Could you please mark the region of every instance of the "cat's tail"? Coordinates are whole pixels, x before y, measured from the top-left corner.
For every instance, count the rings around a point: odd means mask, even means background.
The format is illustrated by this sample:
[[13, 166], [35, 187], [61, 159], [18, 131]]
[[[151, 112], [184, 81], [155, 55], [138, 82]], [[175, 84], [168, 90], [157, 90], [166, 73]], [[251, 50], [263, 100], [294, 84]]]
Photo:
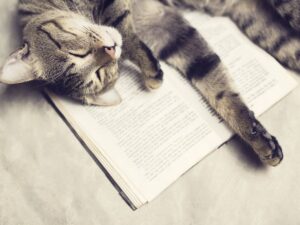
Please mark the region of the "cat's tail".
[[228, 11], [228, 15], [247, 36], [256, 44], [264, 49], [282, 64], [290, 69], [300, 72], [300, 35], [295, 33], [289, 25], [272, 7], [264, 1], [241, 1], [235, 5]]

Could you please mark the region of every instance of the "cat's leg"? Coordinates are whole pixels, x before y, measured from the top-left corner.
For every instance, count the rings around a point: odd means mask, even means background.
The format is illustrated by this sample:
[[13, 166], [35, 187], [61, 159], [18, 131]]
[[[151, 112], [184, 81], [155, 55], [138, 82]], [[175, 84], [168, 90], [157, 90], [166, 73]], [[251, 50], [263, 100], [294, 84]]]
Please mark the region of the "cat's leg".
[[281, 16], [283, 18], [290, 24], [292, 28], [300, 32], [300, 0], [287, 0], [289, 1], [283, 0], [269, 0], [270, 3], [274, 8]]
[[[262, 161], [270, 165], [275, 166], [279, 164], [283, 157], [282, 151], [275, 137], [269, 134], [248, 108], [230, 83], [229, 74], [219, 58], [210, 48], [206, 42], [197, 32], [194, 28], [190, 27], [186, 21], [175, 11], [171, 8], [163, 6], [155, 1], [144, 0], [139, 0], [139, 2], [135, 7], [136, 13], [134, 17], [136, 24], [138, 34], [152, 49], [154, 53], [169, 64], [176, 68], [189, 79], [208, 101], [217, 112], [237, 134], [252, 147], [259, 156]], [[143, 8], [143, 13], [139, 13], [139, 8]]]
[[144, 80], [146, 87], [150, 89], [154, 89], [159, 88], [161, 84], [163, 79], [163, 73], [161, 69], [158, 60], [154, 56], [152, 52], [148, 46], [136, 35], [133, 25], [132, 20], [132, 13], [131, 0], [118, 0], [112, 1], [106, 0], [112, 4], [107, 4], [102, 17], [105, 24], [115, 27], [119, 30], [122, 35], [123, 39], [123, 52], [122, 59], [127, 58], [135, 64], [141, 69]]
[[251, 0], [253, 1], [242, 1], [234, 6], [228, 14], [241, 30], [255, 43], [264, 49], [280, 62], [282, 64], [288, 68], [300, 72], [300, 35], [295, 33], [290, 27], [271, 7], [271, 6], [263, 1]]

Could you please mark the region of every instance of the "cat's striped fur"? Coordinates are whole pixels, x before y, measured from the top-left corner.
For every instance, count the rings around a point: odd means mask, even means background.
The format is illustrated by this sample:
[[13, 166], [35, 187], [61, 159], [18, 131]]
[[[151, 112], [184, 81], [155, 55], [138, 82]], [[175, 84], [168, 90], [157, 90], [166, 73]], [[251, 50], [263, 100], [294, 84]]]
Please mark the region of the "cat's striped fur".
[[[122, 59], [129, 59], [140, 67], [146, 86], [151, 89], [159, 87], [162, 81], [162, 73], [157, 59], [163, 60], [177, 69], [192, 82], [224, 120], [248, 143], [265, 163], [275, 166], [284, 158], [281, 149], [275, 137], [271, 136], [256, 119], [229, 82], [229, 75], [217, 54], [215, 54], [201, 35], [187, 23], [180, 13], [181, 8], [206, 11], [214, 15], [230, 16], [248, 37], [271, 54], [280, 62], [290, 68], [299, 71], [300, 47], [298, 37], [300, 0], [271, 0], [267, 3], [259, 0], [20, 0], [19, 8], [21, 23], [23, 27], [25, 47], [12, 56], [0, 75], [0, 80], [12, 83], [13, 78], [7, 78], [5, 71], [11, 71], [11, 65], [23, 72], [24, 76], [14, 81], [19, 82], [37, 79], [46, 80], [56, 89], [88, 104], [108, 105], [112, 103], [102, 99], [108, 89], [110, 90], [118, 76], [116, 51], [122, 47]], [[124, 44], [119, 38], [121, 33]], [[14, 64], [21, 61], [21, 66]], [[28, 74], [35, 75], [30, 78]]]

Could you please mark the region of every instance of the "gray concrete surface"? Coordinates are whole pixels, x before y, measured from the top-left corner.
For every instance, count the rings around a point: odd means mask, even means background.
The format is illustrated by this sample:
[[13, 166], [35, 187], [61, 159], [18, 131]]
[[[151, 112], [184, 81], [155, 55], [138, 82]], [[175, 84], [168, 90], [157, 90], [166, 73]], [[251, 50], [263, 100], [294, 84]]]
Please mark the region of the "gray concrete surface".
[[[260, 118], [269, 130], [279, 138], [285, 153], [285, 159], [280, 167], [272, 168], [262, 166], [248, 148], [236, 138], [201, 162], [181, 178], [153, 202], [134, 212], [125, 204], [98, 166], [38, 90], [29, 85], [8, 86], [0, 85], [0, 225], [78, 225], [86, 224], [117, 225], [217, 225], [221, 224], [240, 225], [296, 225], [300, 223], [300, 87], [296, 90]], [[1, 0], [0, 9], [0, 65], [5, 57], [19, 44], [18, 33], [14, 27], [15, 8], [16, 0], [10, 1]]]

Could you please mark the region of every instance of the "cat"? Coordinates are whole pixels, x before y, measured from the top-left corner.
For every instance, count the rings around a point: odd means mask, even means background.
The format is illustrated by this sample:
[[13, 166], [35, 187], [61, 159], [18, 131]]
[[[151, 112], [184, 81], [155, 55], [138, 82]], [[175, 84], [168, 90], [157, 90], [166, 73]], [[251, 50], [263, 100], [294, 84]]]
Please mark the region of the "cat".
[[230, 82], [230, 76], [219, 57], [210, 47], [204, 39], [181, 15], [181, 9], [204, 11], [213, 15], [230, 17], [251, 40], [271, 54], [281, 63], [288, 68], [296, 71], [300, 71], [300, 51], [298, 30], [300, 32], [300, 0], [270, 0], [266, 1], [256, 0], [19, 0], [20, 23], [23, 31], [23, 38], [24, 46], [9, 57], [0, 71], [0, 82], [11, 84], [21, 83], [36, 80], [45, 81], [53, 90], [89, 105], [109, 106], [120, 103], [121, 98], [114, 89], [114, 85], [118, 77], [118, 61], [128, 59], [139, 67], [145, 86], [150, 90], [159, 88], [163, 80], [163, 74], [158, 60], [162, 60], [174, 67], [184, 75], [201, 93], [215, 110], [242, 139], [250, 145], [264, 163], [275, 167], [283, 160], [283, 154], [280, 146], [276, 138], [270, 135], [245, 104]]

